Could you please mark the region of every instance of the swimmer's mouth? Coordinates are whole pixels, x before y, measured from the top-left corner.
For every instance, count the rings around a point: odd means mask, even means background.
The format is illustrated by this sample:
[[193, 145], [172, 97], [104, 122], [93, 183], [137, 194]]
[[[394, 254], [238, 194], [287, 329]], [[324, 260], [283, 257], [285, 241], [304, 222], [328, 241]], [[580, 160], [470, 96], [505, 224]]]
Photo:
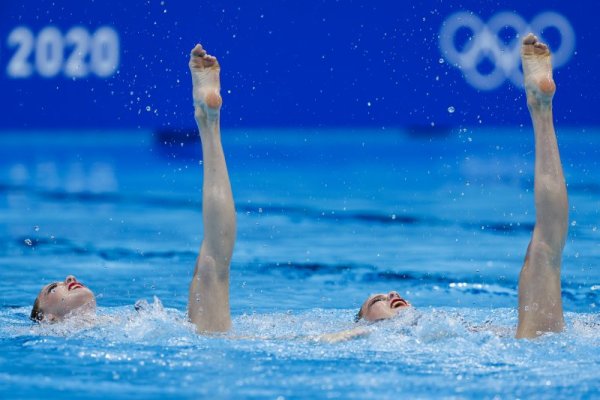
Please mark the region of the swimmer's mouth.
[[406, 300], [399, 298], [395, 298], [390, 302], [390, 306], [393, 310], [394, 309], [402, 307], [406, 307], [410, 305], [409, 304]]
[[84, 285], [78, 282], [72, 282], [70, 283], [69, 283], [67, 288], [68, 290], [69, 291], [77, 289], [84, 288]]

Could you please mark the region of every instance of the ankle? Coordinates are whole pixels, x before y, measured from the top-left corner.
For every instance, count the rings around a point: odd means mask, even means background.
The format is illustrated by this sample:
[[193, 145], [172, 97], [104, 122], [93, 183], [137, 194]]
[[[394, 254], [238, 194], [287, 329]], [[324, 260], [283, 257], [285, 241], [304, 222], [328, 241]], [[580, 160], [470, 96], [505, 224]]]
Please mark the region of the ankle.
[[535, 96], [527, 96], [527, 104], [530, 114], [543, 116], [547, 114], [552, 114], [552, 99], [545, 100], [541, 100]]
[[220, 126], [219, 119], [214, 119], [208, 118], [205, 116], [200, 118], [196, 117], [196, 122], [200, 132], [201, 137], [207, 136], [207, 138], [212, 138], [220, 134]]
[[203, 103], [198, 103], [194, 102], [194, 116], [196, 121], [199, 126], [210, 125], [214, 124], [219, 122], [220, 117], [220, 108], [212, 108]]

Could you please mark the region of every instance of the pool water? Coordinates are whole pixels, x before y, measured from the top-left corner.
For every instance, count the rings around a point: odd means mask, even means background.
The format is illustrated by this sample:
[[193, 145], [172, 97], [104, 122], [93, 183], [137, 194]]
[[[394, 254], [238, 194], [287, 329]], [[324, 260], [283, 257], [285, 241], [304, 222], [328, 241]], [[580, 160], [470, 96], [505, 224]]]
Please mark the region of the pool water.
[[[515, 340], [517, 279], [533, 225], [533, 137], [530, 129], [463, 129], [432, 137], [398, 130], [224, 130], [223, 138], [238, 214], [238, 237], [231, 269], [232, 332], [224, 335], [198, 336], [186, 319], [187, 290], [201, 238], [201, 156], [196, 135], [137, 132], [5, 132], [0, 135], [0, 238], [0, 342], [0, 391], [11, 398], [170, 398], [378, 398], [592, 398], [600, 395], [600, 289], [599, 174], [600, 131], [581, 129], [559, 130], [559, 143], [569, 190], [570, 227], [563, 265], [563, 297], [567, 327], [563, 334], [547, 334], [535, 340]], [[34, 299], [42, 284], [74, 274], [98, 295], [98, 318], [51, 325], [34, 325], [27, 319]], [[353, 327], [353, 317], [367, 294], [397, 289], [416, 307], [391, 320], [369, 326], [370, 335], [331, 345], [316, 340], [320, 335]], [[141, 300], [144, 306], [137, 312], [133, 304]]]

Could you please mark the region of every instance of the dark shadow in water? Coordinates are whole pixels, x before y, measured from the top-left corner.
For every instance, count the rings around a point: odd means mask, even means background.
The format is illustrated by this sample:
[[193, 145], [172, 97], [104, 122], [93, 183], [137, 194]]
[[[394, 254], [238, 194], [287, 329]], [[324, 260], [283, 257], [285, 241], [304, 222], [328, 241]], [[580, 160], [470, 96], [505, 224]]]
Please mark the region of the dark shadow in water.
[[[260, 208], [262, 216], [283, 216], [293, 219], [306, 219], [318, 221], [326, 220], [341, 223], [350, 223], [390, 225], [403, 226], [409, 225], [414, 226], [452, 226], [457, 225], [466, 230], [475, 230], [491, 234], [513, 234], [530, 233], [533, 229], [533, 223], [525, 222], [504, 222], [486, 221], [478, 223], [471, 222], [449, 221], [441, 219], [400, 213], [396, 214], [385, 214], [373, 212], [335, 211], [325, 211], [307, 207], [285, 206], [273, 206], [266, 204], [255, 204], [251, 205], [239, 204], [235, 206], [240, 213], [255, 213]], [[23, 186], [5, 185], [0, 184], [0, 194], [23, 194], [35, 196], [45, 201], [56, 201], [62, 204], [70, 202], [82, 204], [112, 204], [147, 207], [166, 209], [178, 209], [201, 210], [201, 202], [197, 200], [151, 195], [125, 195], [114, 193], [73, 192], [59, 191], [43, 191]]]

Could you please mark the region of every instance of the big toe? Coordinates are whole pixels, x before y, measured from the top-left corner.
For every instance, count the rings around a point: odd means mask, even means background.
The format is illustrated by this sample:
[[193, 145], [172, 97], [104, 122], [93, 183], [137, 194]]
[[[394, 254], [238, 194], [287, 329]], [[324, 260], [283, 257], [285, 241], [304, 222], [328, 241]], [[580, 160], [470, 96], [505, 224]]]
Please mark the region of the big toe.
[[524, 44], [522, 45], [531, 45], [537, 42], [538, 40], [536, 36], [532, 33], [529, 33], [529, 34], [525, 36], [522, 43]]
[[200, 44], [196, 44], [196, 46], [192, 49], [191, 54], [192, 56], [201, 57], [205, 56], [206, 54], [206, 52]]
[[530, 33], [523, 39], [522, 44], [521, 53], [524, 55], [532, 55], [536, 54], [536, 45], [539, 43], [537, 37], [531, 33]]

